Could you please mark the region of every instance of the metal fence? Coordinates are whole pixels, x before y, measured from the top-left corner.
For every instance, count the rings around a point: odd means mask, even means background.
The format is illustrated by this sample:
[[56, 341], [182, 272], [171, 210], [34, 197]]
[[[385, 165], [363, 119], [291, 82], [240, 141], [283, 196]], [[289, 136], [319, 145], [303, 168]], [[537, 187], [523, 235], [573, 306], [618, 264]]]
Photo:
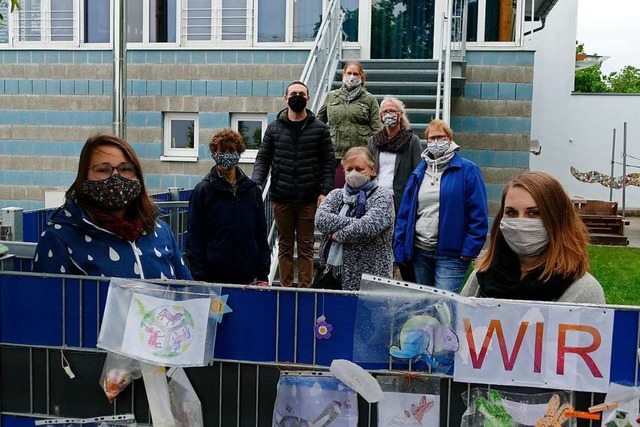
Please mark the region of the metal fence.
[[[58, 416], [84, 418], [100, 415], [134, 413], [140, 423], [149, 423], [149, 414], [143, 382], [137, 380], [110, 406], [98, 384], [105, 354], [96, 348], [109, 279], [0, 271], [0, 411], [5, 426], [15, 426], [22, 417], [43, 417]], [[207, 367], [187, 369], [188, 375], [202, 403], [206, 426], [270, 426], [280, 370], [325, 370], [334, 359], [352, 359], [357, 296], [357, 292], [280, 288], [250, 288], [234, 285], [222, 285], [222, 295], [228, 295], [227, 301], [233, 312], [225, 316], [217, 331], [214, 363]], [[454, 383], [451, 376], [412, 371], [411, 366], [391, 360], [384, 368], [362, 365], [376, 375], [405, 375], [408, 381], [421, 377], [435, 378], [440, 384], [440, 426], [457, 426], [466, 407], [461, 395], [475, 387], [489, 387], [483, 384]], [[616, 312], [617, 331], [614, 331], [615, 379], [637, 385], [638, 308], [618, 308]], [[377, 426], [377, 406], [359, 400], [359, 426]], [[335, 326], [331, 340], [315, 340], [313, 326], [321, 313]], [[584, 408], [603, 401], [603, 395], [573, 392], [573, 406]], [[62, 368], [62, 353], [68, 361], [77, 378], [69, 379]], [[597, 422], [580, 420], [577, 426], [596, 426]], [[183, 287], [185, 282], [164, 282], [168, 286]], [[520, 392], [524, 390], [504, 387], [495, 387]]]

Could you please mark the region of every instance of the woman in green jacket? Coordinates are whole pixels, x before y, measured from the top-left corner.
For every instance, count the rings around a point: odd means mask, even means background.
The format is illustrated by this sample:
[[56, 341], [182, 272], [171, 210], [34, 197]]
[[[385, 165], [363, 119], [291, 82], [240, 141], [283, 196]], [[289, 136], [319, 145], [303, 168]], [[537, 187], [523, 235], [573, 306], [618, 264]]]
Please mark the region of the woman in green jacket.
[[317, 114], [317, 118], [329, 125], [336, 158], [338, 159], [335, 177], [335, 188], [342, 188], [345, 182], [343, 169], [340, 160], [349, 149], [356, 146], [362, 146], [366, 147], [369, 139], [373, 134], [381, 130], [383, 126], [380, 120], [378, 103], [373, 95], [364, 88], [366, 76], [361, 64], [355, 61], [351, 61], [346, 63], [343, 69], [343, 84], [341, 88], [329, 92], [322, 107]]

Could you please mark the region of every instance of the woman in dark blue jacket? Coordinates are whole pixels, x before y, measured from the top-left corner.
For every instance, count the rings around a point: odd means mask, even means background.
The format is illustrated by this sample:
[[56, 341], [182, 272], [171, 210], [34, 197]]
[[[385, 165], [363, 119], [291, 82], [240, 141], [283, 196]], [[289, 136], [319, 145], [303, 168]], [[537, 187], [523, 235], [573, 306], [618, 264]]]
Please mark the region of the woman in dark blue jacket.
[[267, 282], [270, 264], [270, 253], [267, 241], [267, 234], [264, 205], [260, 188], [237, 166], [241, 153], [245, 151], [242, 136], [233, 130], [225, 129], [214, 135], [209, 145], [211, 152], [216, 164], [209, 173], [193, 190], [189, 204], [188, 227], [188, 257], [193, 278], [209, 282], [247, 284], [256, 281]]

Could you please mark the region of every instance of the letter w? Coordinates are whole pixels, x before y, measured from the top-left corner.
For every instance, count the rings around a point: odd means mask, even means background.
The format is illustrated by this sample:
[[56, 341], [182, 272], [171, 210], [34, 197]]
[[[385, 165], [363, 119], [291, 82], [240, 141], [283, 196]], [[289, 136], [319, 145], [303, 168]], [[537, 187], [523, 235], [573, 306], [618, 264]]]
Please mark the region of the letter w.
[[473, 336], [473, 331], [469, 318], [464, 318], [463, 320], [472, 363], [474, 369], [481, 369], [494, 331], [497, 338], [501, 353], [505, 370], [510, 371], [512, 370], [523, 341], [525, 333], [529, 323], [527, 322], [521, 322], [521, 323], [511, 355], [508, 354], [502, 326], [500, 320], [494, 319], [490, 323], [478, 356]]

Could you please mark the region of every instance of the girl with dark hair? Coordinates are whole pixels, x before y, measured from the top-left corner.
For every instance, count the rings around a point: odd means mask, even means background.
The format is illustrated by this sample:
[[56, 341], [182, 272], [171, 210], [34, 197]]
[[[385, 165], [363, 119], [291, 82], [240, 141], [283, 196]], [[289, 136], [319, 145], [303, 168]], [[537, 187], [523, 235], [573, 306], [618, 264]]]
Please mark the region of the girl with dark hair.
[[578, 303], [605, 304], [605, 299], [601, 284], [588, 272], [589, 266], [587, 247], [589, 233], [579, 217], [569, 197], [556, 179], [544, 172], [529, 172], [520, 175], [509, 182], [502, 193], [501, 207], [494, 220], [490, 236], [489, 249], [478, 258], [476, 268], [469, 278], [461, 294], [467, 296], [540, 301], [556, 301]]
[[191, 279], [189, 271], [184, 262], [174, 237], [167, 224], [158, 219], [158, 211], [147, 193], [138, 157], [129, 143], [117, 137], [108, 135], [99, 135], [88, 138], [81, 152], [76, 179], [66, 193], [66, 203], [50, 215], [47, 228], [38, 242], [34, 263], [34, 271], [52, 273], [148, 279], [152, 278]]

